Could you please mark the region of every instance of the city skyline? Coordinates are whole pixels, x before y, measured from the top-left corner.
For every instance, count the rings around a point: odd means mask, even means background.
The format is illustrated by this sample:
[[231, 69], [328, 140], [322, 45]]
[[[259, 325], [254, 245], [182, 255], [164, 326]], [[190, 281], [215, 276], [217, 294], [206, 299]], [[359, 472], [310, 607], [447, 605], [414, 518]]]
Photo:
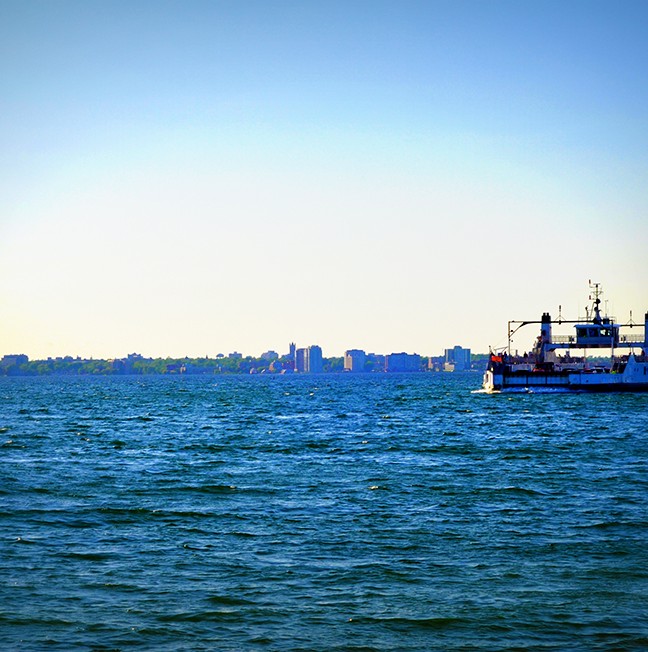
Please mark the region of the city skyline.
[[63, 355], [110, 358], [136, 350], [146, 356], [197, 357], [224, 351], [281, 349], [286, 341], [318, 342], [324, 351], [341, 353], [355, 345], [369, 351], [408, 351], [429, 354], [459, 341], [477, 353], [505, 345], [508, 319], [538, 319], [544, 311], [578, 317], [588, 303], [588, 278], [602, 284], [609, 312], [622, 322], [647, 310], [648, 82], [646, 77], [648, 5], [637, 0], [516, 3], [507, 0], [308, 2], [244, 0], [166, 2], [4, 0], [0, 5], [0, 78], [3, 90], [0, 162], [0, 354], [25, 353], [34, 360]]
[[275, 351], [269, 350], [257, 356], [244, 355], [236, 350], [226, 355], [220, 353], [213, 357], [207, 356], [196, 358], [184, 357], [178, 358], [160, 357], [152, 358], [136, 353], [110, 359], [81, 358], [67, 355], [31, 360], [27, 354], [9, 354], [0, 357], [0, 376], [80, 375], [84, 376], [137, 374], [187, 374], [191, 375], [264, 373], [277, 374], [295, 373], [308, 375], [312, 374], [348, 372], [352, 373], [444, 371], [463, 371], [473, 369], [473, 360], [484, 362], [489, 357], [485, 354], [472, 355], [470, 350], [456, 345], [439, 356], [400, 352], [376, 353], [355, 349], [346, 350], [343, 356], [324, 356], [321, 347], [314, 345], [297, 348], [296, 343], [290, 343], [288, 353], [280, 355]]
[[[280, 353], [270, 348], [259, 353], [242, 352], [235, 350], [225, 353], [221, 351], [214, 353], [209, 352], [199, 356], [175, 356], [167, 355], [145, 356], [138, 352], [123, 353], [105, 358], [99, 358], [95, 356], [86, 357], [69, 353], [62, 353], [44, 358], [35, 358], [24, 352], [9, 352], [0, 351], [0, 358], [25, 357], [31, 361], [36, 360], [58, 360], [71, 359], [85, 360], [102, 359], [111, 360], [126, 359], [132, 357], [142, 357], [152, 359], [169, 359], [174, 358], [178, 359], [201, 358], [207, 359], [230, 358], [245, 358], [264, 359], [270, 361], [277, 359], [295, 359], [299, 356], [306, 356], [309, 349], [316, 349], [320, 358], [345, 358], [349, 354], [360, 353], [363, 357], [370, 356], [407, 355], [419, 355], [423, 357], [447, 357], [454, 350], [464, 351], [470, 355], [472, 349], [456, 345], [451, 348], [444, 348], [443, 353], [388, 351], [367, 351], [363, 349], [347, 348], [340, 352], [329, 353], [323, 351], [319, 345], [313, 344], [306, 346], [298, 346], [291, 342], [288, 347], [288, 351]], [[485, 355], [489, 352], [476, 352], [477, 355]]]

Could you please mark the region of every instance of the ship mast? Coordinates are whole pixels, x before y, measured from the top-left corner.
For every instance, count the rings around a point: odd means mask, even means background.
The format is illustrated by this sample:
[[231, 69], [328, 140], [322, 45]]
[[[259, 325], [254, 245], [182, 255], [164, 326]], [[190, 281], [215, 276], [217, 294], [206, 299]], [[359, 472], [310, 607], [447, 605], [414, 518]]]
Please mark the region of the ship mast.
[[[593, 292], [594, 297], [593, 300], [593, 305], [594, 315], [591, 323], [601, 324], [602, 320], [600, 315], [600, 311], [599, 307], [601, 302], [600, 297], [604, 292], [600, 289], [600, 283], [592, 283], [590, 279], [589, 284], [590, 288]], [[590, 295], [589, 299], [592, 300], [592, 295]]]

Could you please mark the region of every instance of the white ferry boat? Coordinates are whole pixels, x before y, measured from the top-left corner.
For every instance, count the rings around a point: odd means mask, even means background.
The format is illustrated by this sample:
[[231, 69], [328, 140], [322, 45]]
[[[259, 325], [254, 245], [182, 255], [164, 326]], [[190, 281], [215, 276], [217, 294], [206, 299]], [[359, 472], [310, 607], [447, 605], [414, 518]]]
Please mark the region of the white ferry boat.
[[[510, 321], [508, 325], [508, 345], [505, 351], [491, 352], [483, 381], [483, 389], [488, 392], [553, 390], [610, 392], [615, 391], [648, 391], [648, 311], [645, 315], [643, 325], [634, 323], [618, 324], [609, 316], [601, 316], [600, 307], [602, 291], [599, 283], [591, 284], [593, 304], [585, 320], [572, 321], [559, 318], [557, 322], [553, 322], [549, 313], [544, 313], [540, 321]], [[540, 324], [540, 333], [531, 351], [522, 355], [511, 351], [512, 336], [521, 328], [530, 324]], [[555, 324], [574, 324], [574, 335], [553, 335], [551, 326]], [[643, 335], [635, 333], [643, 328]]]

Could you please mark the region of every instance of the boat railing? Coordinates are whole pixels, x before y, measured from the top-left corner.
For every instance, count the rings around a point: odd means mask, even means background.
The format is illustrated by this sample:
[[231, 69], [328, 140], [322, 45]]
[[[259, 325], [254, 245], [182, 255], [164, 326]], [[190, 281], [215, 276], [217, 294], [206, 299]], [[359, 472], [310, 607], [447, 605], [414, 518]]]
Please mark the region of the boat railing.
[[644, 336], [640, 335], [623, 335], [619, 337], [619, 342], [626, 343], [644, 343]]
[[533, 354], [529, 353], [524, 355], [503, 355], [503, 362], [510, 365], [531, 364], [531, 365], [535, 364], [537, 360], [537, 356]]
[[[517, 367], [521, 367], [528, 365], [532, 367], [536, 365], [539, 361], [538, 357], [533, 354], [528, 354], [526, 355], [516, 355], [504, 356], [503, 360], [504, 364]], [[551, 362], [557, 365], [570, 366], [584, 364], [588, 361], [586, 357], [577, 357], [566, 355], [568, 356], [558, 356], [553, 360]]]
[[[561, 344], [574, 344], [578, 342], [576, 336], [570, 335], [553, 335], [552, 338], [552, 343]], [[621, 343], [634, 343], [639, 344], [644, 342], [644, 336], [640, 335], [636, 335], [620, 335], [618, 341]]]

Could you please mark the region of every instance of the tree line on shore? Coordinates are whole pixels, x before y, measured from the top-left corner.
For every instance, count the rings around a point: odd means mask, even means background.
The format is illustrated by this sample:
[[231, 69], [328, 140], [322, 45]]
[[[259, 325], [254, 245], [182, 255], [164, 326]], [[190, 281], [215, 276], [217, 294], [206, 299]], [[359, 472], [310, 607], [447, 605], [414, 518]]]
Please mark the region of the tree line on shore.
[[[162, 374], [239, 374], [262, 373], [280, 373], [288, 368], [287, 361], [268, 360], [260, 357], [242, 356], [211, 358], [146, 358], [138, 356], [130, 356], [127, 358], [114, 360], [73, 358], [69, 357], [43, 360], [32, 360], [0, 365], [0, 375], [15, 376], [68, 375], [139, 375]], [[343, 371], [343, 357], [324, 358], [323, 372]]]

